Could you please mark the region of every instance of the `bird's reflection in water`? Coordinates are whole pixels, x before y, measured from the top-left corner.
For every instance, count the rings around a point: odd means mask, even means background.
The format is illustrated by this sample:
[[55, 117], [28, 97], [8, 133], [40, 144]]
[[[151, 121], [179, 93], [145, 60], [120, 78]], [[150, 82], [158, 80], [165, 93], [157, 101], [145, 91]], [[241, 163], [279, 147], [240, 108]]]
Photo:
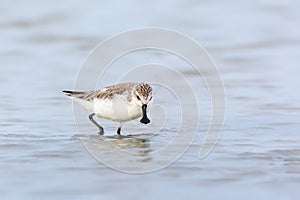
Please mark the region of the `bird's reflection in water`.
[[76, 139], [80, 139], [84, 145], [89, 151], [94, 156], [100, 155], [105, 157], [109, 156], [113, 159], [120, 159], [120, 156], [122, 156], [122, 159], [128, 159], [132, 161], [143, 162], [151, 161], [152, 159], [150, 153], [153, 151], [150, 146], [150, 139], [158, 134], [150, 133], [142, 133], [144, 134], [120, 135], [107, 136], [103, 135], [94, 135], [78, 134], [73, 137]]

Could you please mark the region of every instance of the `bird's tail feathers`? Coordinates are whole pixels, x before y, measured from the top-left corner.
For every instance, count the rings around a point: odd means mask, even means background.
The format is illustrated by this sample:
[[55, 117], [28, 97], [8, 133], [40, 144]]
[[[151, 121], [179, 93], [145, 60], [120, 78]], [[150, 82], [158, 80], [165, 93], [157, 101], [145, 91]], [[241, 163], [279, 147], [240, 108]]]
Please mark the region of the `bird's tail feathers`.
[[72, 97], [76, 97], [80, 98], [80, 97], [84, 96], [85, 92], [72, 91], [64, 90], [65, 91], [61, 91], [64, 92], [67, 96]]

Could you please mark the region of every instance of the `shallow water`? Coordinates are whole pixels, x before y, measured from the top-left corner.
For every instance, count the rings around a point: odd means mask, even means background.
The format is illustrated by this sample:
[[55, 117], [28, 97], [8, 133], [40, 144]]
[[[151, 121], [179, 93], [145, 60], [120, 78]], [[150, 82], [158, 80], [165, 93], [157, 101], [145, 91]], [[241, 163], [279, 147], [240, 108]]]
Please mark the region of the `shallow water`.
[[[245, 2], [234, 0], [224, 2], [210, 1], [174, 1], [152, 2], [131, 1], [130, 3], [90, 1], [83, 5], [81, 1], [42, 2], [33, 0], [24, 2], [7, 1], [0, 3], [1, 18], [0, 23], [0, 85], [1, 89], [0, 114], [0, 189], [1, 199], [131, 199], [135, 198], [152, 199], [158, 198], [173, 199], [189, 198], [194, 199], [300, 199], [300, 147], [299, 126], [300, 96], [298, 90], [300, 83], [299, 74], [300, 30], [298, 26], [300, 21], [299, 2], [295, 0], [283, 1], [253, 1]], [[172, 65], [188, 77], [192, 84], [198, 84], [200, 102], [198, 106], [202, 114], [197, 137], [185, 154], [171, 166], [155, 172], [140, 175], [123, 173], [111, 169], [97, 161], [86, 150], [87, 146], [82, 146], [82, 141], [86, 141], [89, 149], [103, 153], [111, 163], [126, 167], [135, 167], [137, 163], [156, 163], [151, 153], [167, 144], [176, 135], [178, 104], [162, 89], [158, 89], [155, 101], [168, 106], [168, 120], [164, 129], [158, 134], [150, 127], [141, 126], [135, 122], [130, 123], [124, 127], [124, 133], [129, 135], [121, 139], [114, 135], [116, 125], [107, 121], [103, 122], [108, 133], [104, 138], [97, 136], [95, 127], [88, 125], [86, 132], [78, 133], [74, 123], [71, 101], [60, 92], [64, 89], [71, 89], [80, 65], [93, 47], [108, 37], [119, 32], [143, 26], [157, 26], [178, 30], [194, 38], [205, 46], [220, 69], [225, 86], [227, 98], [226, 121], [222, 135], [216, 147], [205, 159], [199, 160], [198, 155], [203, 137], [208, 125], [210, 105], [209, 95], [200, 77], [192, 71], [187, 70], [184, 63], [170, 55], [160, 52], [148, 51], [141, 54], [130, 55], [115, 62], [114, 66], [121, 65], [125, 67], [150, 61]], [[128, 157], [116, 154], [106, 147], [107, 141], [133, 154]], [[105, 77], [104, 83], [113, 83], [119, 72], [111, 69], [110, 76]], [[158, 122], [154, 107], [151, 116], [154, 128]]]

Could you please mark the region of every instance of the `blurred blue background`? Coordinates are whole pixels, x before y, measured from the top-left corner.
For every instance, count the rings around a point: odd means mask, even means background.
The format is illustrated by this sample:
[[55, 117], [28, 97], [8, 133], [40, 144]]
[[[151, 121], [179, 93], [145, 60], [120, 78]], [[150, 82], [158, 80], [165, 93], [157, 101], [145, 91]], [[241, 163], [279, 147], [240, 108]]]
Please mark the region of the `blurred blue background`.
[[[124, 1], [84, 1], [39, 1], [35, 0], [23, 1], [0, 1], [0, 111], [0, 191], [1, 199], [187, 199], [299, 199], [300, 173], [299, 121], [300, 101], [299, 87], [300, 29], [300, 1], [295, 0], [211, 1], [206, 0]], [[89, 155], [74, 136], [76, 131], [72, 117], [71, 103], [60, 94], [62, 89], [71, 89], [80, 65], [93, 47], [108, 37], [131, 29], [150, 26], [174, 29], [192, 37], [205, 47], [219, 68], [225, 85], [227, 97], [227, 119], [221, 139], [212, 153], [205, 160], [198, 160], [197, 155], [201, 143], [196, 141], [181, 159], [168, 168], [154, 173], [142, 175], [131, 175], [113, 171], [100, 164]]]

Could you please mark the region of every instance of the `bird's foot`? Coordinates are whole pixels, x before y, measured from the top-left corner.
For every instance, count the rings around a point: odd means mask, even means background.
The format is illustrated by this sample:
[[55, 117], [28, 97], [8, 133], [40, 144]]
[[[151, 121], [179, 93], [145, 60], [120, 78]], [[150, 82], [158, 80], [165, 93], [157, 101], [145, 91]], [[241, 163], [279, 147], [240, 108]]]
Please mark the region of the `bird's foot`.
[[104, 129], [102, 128], [101, 130], [99, 127], [99, 131], [98, 134], [100, 135], [104, 135]]

